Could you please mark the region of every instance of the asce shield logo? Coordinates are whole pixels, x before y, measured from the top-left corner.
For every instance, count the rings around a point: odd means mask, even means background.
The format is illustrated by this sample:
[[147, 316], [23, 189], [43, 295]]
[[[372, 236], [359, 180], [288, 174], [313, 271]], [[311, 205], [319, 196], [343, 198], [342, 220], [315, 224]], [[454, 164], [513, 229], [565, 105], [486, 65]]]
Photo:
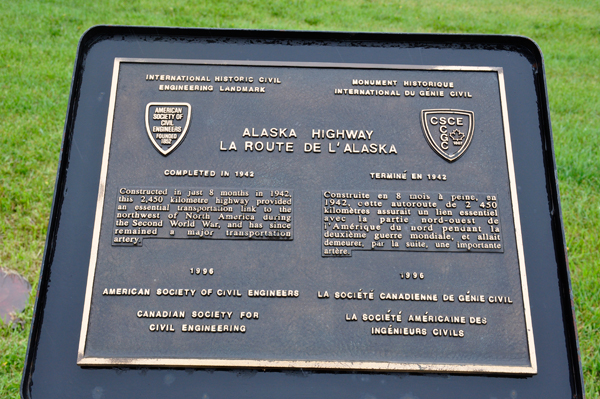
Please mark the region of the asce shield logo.
[[178, 103], [152, 102], [147, 104], [145, 115], [145, 123], [148, 136], [152, 144], [162, 155], [167, 156], [177, 148], [184, 139], [188, 130], [191, 119], [191, 105], [188, 103]]

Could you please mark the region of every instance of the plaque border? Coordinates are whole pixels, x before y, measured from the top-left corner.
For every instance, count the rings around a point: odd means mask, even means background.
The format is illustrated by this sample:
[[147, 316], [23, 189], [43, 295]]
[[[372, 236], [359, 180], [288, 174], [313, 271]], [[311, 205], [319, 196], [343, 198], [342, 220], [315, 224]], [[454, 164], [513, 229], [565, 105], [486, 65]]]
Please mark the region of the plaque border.
[[[487, 373], [537, 375], [537, 363], [533, 333], [519, 209], [510, 130], [503, 67], [387, 64], [269, 61], [166, 59], [115, 57], [114, 61], [110, 96], [93, 233], [77, 360], [79, 366], [117, 366], [192, 367], [255, 368], [279, 369], [286, 368], [300, 368], [330, 370], [397, 372], [435, 372], [481, 374]], [[530, 366], [506, 366], [467, 364], [421, 363], [361, 361], [276, 360], [197, 358], [158, 358], [86, 357], [85, 352], [94, 280], [97, 261], [111, 143], [119, 73], [121, 63], [140, 63], [206, 65], [286, 67], [307, 68], [402, 70], [497, 72], [500, 100], [511, 201], [519, 267]]]

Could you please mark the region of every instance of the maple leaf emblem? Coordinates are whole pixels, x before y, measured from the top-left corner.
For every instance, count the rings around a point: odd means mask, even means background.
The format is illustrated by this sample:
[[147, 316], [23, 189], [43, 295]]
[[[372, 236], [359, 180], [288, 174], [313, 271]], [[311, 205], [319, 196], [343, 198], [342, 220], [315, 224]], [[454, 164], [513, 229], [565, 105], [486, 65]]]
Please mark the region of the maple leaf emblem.
[[464, 139], [465, 134], [458, 129], [456, 129], [450, 133], [450, 137], [455, 141], [462, 141], [463, 137]]

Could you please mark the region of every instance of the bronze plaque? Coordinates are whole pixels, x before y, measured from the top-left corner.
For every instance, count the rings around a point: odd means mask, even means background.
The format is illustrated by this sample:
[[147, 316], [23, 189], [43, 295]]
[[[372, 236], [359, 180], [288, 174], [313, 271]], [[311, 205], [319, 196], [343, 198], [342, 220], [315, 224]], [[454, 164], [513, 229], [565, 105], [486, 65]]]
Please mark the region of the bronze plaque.
[[84, 312], [77, 364], [88, 366], [125, 365], [200, 367], [300, 368], [357, 370], [535, 374], [537, 370], [502, 68], [480, 67], [169, 60], [120, 58], [115, 60]]

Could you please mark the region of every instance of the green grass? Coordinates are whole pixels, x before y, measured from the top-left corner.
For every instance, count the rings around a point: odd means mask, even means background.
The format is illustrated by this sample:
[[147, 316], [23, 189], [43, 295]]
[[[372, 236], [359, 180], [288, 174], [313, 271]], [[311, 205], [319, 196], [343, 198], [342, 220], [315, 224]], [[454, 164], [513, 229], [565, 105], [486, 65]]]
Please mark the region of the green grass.
[[[352, 1], [244, 0], [189, 2], [179, 1], [106, 1], [102, 2], [22, 0], [3, 2], [0, 18], [0, 149], [0, 267], [20, 272], [35, 286], [37, 282], [49, 214], [72, 70], [78, 39], [87, 28], [97, 24], [115, 24], [239, 28], [405, 32], [482, 33], [526, 35], [537, 41], [545, 55], [556, 155], [578, 323], [587, 398], [600, 398], [600, 243], [600, 95], [600, 1], [473, 1], [456, 0], [440, 2], [356, 0]], [[17, 398], [32, 311], [31, 304], [21, 316], [25, 327], [0, 326], [0, 398]]]

